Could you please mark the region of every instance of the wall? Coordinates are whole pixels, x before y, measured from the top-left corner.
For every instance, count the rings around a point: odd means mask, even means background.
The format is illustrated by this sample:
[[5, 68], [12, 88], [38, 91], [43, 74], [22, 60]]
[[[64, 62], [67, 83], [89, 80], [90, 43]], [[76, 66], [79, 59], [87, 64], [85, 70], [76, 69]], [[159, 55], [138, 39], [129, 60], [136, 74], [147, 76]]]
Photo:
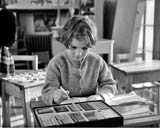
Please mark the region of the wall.
[[95, 14], [96, 24], [98, 28], [98, 36], [101, 40], [101, 38], [112, 39], [115, 41], [114, 46], [114, 58], [117, 53], [125, 53], [125, 52], [129, 53], [134, 50], [132, 49], [137, 47], [133, 44], [135, 40], [131, 39], [134, 37], [135, 39], [135, 36], [133, 36], [138, 34], [136, 33], [134, 33], [135, 27], [135, 20], [137, 8], [138, 1], [141, 1], [139, 0], [95, 0]]
[[[114, 20], [112, 19], [114, 23], [113, 22], [113, 26], [114, 27], [110, 28], [114, 30], [109, 30], [112, 32], [112, 36], [111, 39], [114, 39], [115, 43], [114, 44], [114, 55], [117, 53], [129, 52], [131, 51], [132, 43], [132, 39], [134, 31], [135, 19], [136, 15], [137, 3], [138, 0], [117, 0], [116, 3], [117, 1], [115, 8], [115, 15]], [[95, 12], [96, 22], [98, 29], [98, 35], [100, 39], [103, 38], [103, 28], [104, 30], [103, 21], [103, 11], [104, 0], [94, 0], [95, 4]], [[26, 33], [31, 33], [34, 31], [33, 24], [33, 14], [25, 14], [24, 12], [24, 14], [20, 16], [21, 24], [24, 28], [26, 31]], [[108, 0], [108, 1], [112, 1], [113, 2], [112, 0]]]
[[119, 0], [104, 0], [103, 11], [103, 17], [104, 15], [103, 20], [104, 24], [103, 25], [103, 30], [104, 28], [103, 33], [103, 38], [108, 39], [112, 39], [113, 28], [114, 24], [115, 16], [117, 5], [117, 1]]
[[138, 0], [118, 0], [117, 7], [116, 11], [114, 24], [112, 38], [113, 39], [115, 40], [114, 47], [114, 55], [118, 53], [129, 52], [130, 52], [132, 44], [132, 36], [134, 31], [135, 19], [136, 15], [137, 5]]
[[103, 38], [103, 8], [104, 0], [94, 0], [95, 10], [95, 21], [98, 31], [98, 38], [101, 39]]
[[20, 17], [19, 21], [20, 19], [20, 24], [23, 29], [24, 29], [26, 34], [33, 34], [34, 32], [34, 26], [33, 17], [33, 13], [22, 13], [18, 16]]

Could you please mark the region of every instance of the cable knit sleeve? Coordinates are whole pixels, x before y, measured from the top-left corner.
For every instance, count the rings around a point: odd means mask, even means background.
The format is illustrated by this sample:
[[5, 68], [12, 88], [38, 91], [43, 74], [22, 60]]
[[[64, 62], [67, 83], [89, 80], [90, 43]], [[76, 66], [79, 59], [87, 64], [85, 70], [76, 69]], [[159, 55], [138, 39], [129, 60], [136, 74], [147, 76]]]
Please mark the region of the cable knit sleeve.
[[116, 86], [116, 82], [113, 78], [112, 74], [108, 66], [104, 60], [102, 59], [101, 58], [100, 64], [100, 68], [98, 82], [99, 87], [98, 89], [98, 93], [104, 97], [105, 100], [107, 97], [110, 97], [116, 94], [117, 91]]
[[[60, 84], [60, 74], [59, 67], [57, 66], [58, 64], [56, 63], [58, 62], [52, 59], [49, 63], [47, 68], [47, 72], [46, 74], [44, 87], [42, 89], [42, 98], [45, 103], [47, 103], [47, 101], [51, 100], [53, 101], [53, 97], [55, 90], [57, 90], [59, 88]], [[52, 99], [50, 99], [51, 97]]]

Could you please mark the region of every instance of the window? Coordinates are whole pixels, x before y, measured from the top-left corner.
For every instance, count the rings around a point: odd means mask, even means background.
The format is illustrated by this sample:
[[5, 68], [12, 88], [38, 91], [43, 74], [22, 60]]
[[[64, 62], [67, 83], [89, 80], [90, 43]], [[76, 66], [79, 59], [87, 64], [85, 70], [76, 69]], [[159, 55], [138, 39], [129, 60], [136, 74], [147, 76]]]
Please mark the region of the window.
[[140, 31], [138, 43], [138, 51], [136, 52], [145, 52], [145, 59], [152, 59], [153, 45], [153, 34], [154, 26], [153, 28], [154, 22], [154, 14], [155, 0], [146, 0], [142, 1], [144, 2], [144, 9], [141, 22]]

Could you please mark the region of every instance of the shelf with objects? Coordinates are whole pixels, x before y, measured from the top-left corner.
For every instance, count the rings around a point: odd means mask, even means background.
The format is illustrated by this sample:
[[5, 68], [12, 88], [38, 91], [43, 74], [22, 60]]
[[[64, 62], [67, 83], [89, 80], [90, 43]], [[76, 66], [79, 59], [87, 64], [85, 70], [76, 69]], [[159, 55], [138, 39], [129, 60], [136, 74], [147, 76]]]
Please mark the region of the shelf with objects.
[[[55, 47], [52, 44], [53, 41], [51, 35], [54, 37], [55, 33], [53, 28], [58, 28], [62, 26], [63, 26], [69, 17], [74, 14], [79, 14], [79, 0], [32, 0], [17, 0], [17, 2], [9, 4], [5, 7], [10, 10], [14, 12], [15, 12], [17, 19], [17, 26], [21, 26], [19, 27], [24, 30], [24, 39], [25, 41], [28, 54], [38, 54], [39, 59], [40, 63], [42, 62], [47, 63], [51, 59], [53, 55], [51, 51], [52, 50], [51, 46]], [[37, 49], [33, 51], [33, 48], [30, 47], [31, 45]], [[21, 42], [19, 38], [19, 40], [19, 45]]]
[[74, 15], [71, 13], [79, 13], [79, 0], [73, 1], [75, 0], [51, 0], [49, 1], [51, 2], [47, 3], [49, 0], [42, 0], [43, 2], [43, 3], [39, 0], [27, 0], [29, 1], [22, 0], [18, 0], [18, 2], [13, 4], [10, 4], [5, 7], [10, 10], [16, 12], [18, 22], [18, 26], [19, 25], [24, 28], [26, 34], [42, 34], [51, 33], [51, 27], [60, 26], [62, 26], [71, 15]]
[[80, 5], [80, 14], [86, 16], [87, 16], [93, 20], [94, 22], [95, 20], [95, 6], [94, 2], [95, 4], [94, 0], [81, 0]]

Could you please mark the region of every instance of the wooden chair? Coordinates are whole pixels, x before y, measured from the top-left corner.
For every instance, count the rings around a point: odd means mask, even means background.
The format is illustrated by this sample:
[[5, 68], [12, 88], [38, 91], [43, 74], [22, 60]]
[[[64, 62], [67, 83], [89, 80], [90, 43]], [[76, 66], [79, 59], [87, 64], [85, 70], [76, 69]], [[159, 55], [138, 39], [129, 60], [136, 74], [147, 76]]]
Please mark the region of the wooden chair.
[[38, 56], [36, 55], [13, 55], [14, 60], [15, 62], [18, 61], [25, 61], [26, 62], [31, 61], [32, 63], [32, 69], [34, 70], [38, 70]]
[[116, 63], [129, 62], [131, 61], [144, 60], [144, 54], [142, 53], [131, 54], [127, 53], [120, 53], [116, 55]]
[[39, 52], [35, 52], [31, 54], [39, 56], [38, 57], [38, 68], [40, 69], [45, 68], [48, 64], [51, 58], [50, 59], [48, 51], [43, 51]]
[[103, 55], [107, 54], [108, 55], [107, 59], [107, 63], [110, 64], [114, 63], [113, 62], [113, 48], [114, 40], [100, 40], [98, 41], [97, 41], [95, 46], [93, 48], [92, 47], [90, 51], [93, 52], [94, 52], [98, 54]]
[[[107, 55], [107, 62], [110, 69], [110, 64], [114, 63], [113, 62], [113, 48], [114, 40], [100, 40], [98, 41], [97, 41], [95, 46], [89, 50], [92, 52], [94, 52], [100, 55]], [[117, 91], [118, 89], [118, 84], [116, 85], [117, 87]]]
[[[24, 111], [22, 112], [27, 112], [25, 111], [29, 112], [29, 110], [25, 110], [25, 109], [29, 109], [29, 103], [28, 103], [24, 101], [28, 101], [25, 99], [29, 99], [29, 101], [32, 97], [31, 95], [35, 93], [35, 92], [32, 91], [32, 88], [32, 87], [28, 87], [31, 88], [31, 89], [28, 90], [30, 91], [27, 90], [24, 97], [18, 97], [17, 101], [18, 99], [18, 101], [21, 100], [22, 102], [22, 106], [17, 105], [16, 102], [16, 98], [12, 96], [10, 97], [11, 105], [11, 109], [13, 109], [13, 112], [16, 114], [19, 112], [15, 110], [19, 109], [21, 109]], [[17, 61], [21, 61], [32, 62], [32, 69], [34, 70], [38, 70], [38, 56], [36, 55], [13, 55], [13, 57], [16, 64]], [[27, 120], [29, 120], [24, 118], [27, 118], [25, 114], [23, 113], [24, 119]], [[39, 92], [40, 93], [41, 93], [40, 89]]]

